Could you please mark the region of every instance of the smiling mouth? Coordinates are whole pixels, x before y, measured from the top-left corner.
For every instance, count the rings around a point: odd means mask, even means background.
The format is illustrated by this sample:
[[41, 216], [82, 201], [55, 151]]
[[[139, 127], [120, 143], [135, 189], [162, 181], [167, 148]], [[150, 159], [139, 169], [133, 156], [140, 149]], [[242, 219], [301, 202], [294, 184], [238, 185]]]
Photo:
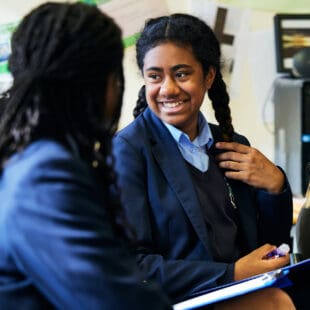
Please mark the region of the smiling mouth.
[[165, 107], [168, 108], [174, 108], [179, 106], [184, 103], [184, 101], [168, 102], [161, 101], [160, 103]]

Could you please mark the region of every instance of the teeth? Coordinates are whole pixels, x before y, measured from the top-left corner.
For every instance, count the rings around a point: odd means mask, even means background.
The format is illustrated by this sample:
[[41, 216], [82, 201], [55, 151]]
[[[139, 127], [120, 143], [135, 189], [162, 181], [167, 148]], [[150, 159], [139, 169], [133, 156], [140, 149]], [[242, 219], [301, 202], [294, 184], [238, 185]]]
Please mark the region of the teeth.
[[176, 107], [182, 104], [182, 101], [177, 101], [179, 102], [163, 102], [163, 104], [165, 107], [172, 108]]

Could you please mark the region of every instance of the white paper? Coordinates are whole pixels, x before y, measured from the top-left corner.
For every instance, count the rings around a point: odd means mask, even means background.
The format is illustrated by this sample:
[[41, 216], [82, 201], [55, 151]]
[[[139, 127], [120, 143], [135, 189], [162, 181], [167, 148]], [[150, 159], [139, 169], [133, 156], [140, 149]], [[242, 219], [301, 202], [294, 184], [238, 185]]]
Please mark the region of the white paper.
[[155, 0], [157, 1], [149, 0], [112, 0], [98, 7], [115, 19], [122, 29], [124, 38], [131, 36], [141, 31], [144, 25], [146, 19], [159, 16], [164, 15], [168, 13], [168, 8], [165, 0]]

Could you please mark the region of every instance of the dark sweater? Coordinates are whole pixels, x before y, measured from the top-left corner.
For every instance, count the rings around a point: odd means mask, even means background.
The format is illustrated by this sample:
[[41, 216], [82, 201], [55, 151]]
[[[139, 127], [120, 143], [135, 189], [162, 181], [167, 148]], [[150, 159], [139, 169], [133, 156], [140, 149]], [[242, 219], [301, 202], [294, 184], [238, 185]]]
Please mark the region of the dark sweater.
[[214, 260], [220, 262], [225, 262], [230, 263], [235, 261], [239, 257], [238, 234], [238, 226], [237, 211], [233, 206], [230, 199], [228, 187], [225, 179], [221, 171], [214, 161], [213, 157], [209, 155], [209, 167], [206, 172], [202, 172], [187, 162], [186, 162], [191, 174], [200, 202], [205, 222], [207, 227]]

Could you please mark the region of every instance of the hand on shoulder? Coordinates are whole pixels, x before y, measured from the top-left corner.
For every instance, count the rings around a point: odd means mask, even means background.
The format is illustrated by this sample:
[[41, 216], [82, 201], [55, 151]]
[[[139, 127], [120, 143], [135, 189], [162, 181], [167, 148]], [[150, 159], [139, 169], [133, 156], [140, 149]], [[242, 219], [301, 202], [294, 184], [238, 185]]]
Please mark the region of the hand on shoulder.
[[220, 167], [226, 169], [225, 174], [226, 177], [244, 182], [254, 187], [264, 189], [273, 194], [277, 194], [282, 192], [285, 181], [285, 177], [281, 170], [276, 166], [258, 150], [252, 147], [235, 142], [217, 142], [216, 148], [226, 151], [216, 156]]

